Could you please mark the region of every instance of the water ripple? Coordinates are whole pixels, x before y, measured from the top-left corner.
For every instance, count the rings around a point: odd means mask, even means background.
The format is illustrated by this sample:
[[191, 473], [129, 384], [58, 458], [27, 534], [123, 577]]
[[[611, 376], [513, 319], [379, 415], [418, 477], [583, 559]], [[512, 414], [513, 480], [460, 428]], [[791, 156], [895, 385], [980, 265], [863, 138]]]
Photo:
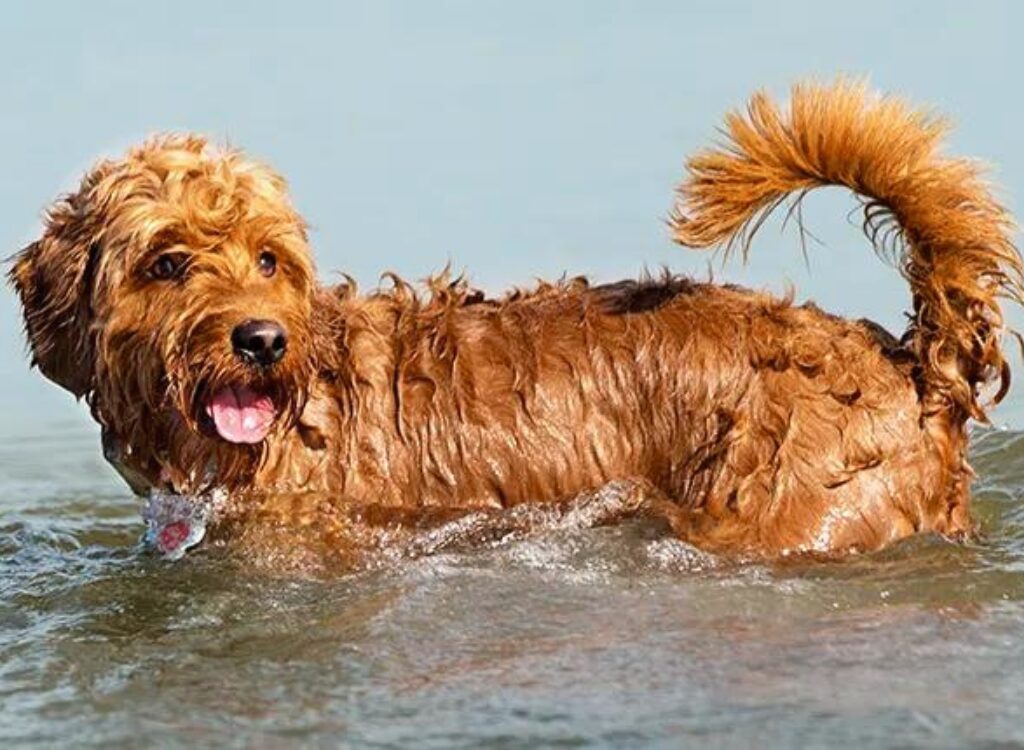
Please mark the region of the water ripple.
[[881, 553], [832, 564], [736, 565], [664, 537], [645, 524], [547, 534], [462, 553], [448, 553], [330, 580], [298, 580], [253, 573], [229, 558], [203, 553], [169, 565], [139, 553], [138, 502], [124, 494], [97, 457], [94, 435], [61, 433], [0, 442], [0, 485], [7, 499], [0, 521], [0, 743], [57, 744], [72, 738], [83, 745], [189, 743], [241, 746], [294, 744], [453, 747], [550, 745], [647, 746], [708, 742], [737, 746], [845, 744], [957, 746], [1024, 741], [1017, 705], [1024, 686], [1024, 433], [991, 430], [974, 434], [977, 508], [986, 536], [967, 546], [932, 538], [914, 538]]

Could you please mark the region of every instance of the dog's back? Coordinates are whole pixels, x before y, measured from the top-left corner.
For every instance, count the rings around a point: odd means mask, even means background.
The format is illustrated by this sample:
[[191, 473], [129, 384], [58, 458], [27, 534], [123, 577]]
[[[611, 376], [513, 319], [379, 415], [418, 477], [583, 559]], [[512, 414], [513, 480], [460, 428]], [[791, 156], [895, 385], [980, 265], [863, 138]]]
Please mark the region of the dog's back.
[[999, 296], [1020, 300], [1020, 258], [1010, 240], [1011, 220], [981, 182], [976, 165], [937, 154], [942, 125], [892, 99], [874, 99], [860, 87], [840, 83], [831, 87], [796, 87], [788, 116], [762, 95], [754, 96], [747, 117], [729, 117], [730, 148], [702, 153], [692, 159], [673, 224], [676, 241], [693, 246], [746, 244], [764, 216], [787, 198], [825, 184], [845, 185], [865, 198], [866, 229], [878, 246], [896, 253], [913, 292], [915, 313], [900, 343], [870, 323], [848, 321], [753, 292], [672, 278], [592, 287], [578, 280], [491, 302], [455, 303], [445, 294], [424, 305], [394, 296], [392, 342], [367, 345], [397, 358], [380, 371], [400, 374], [376, 388], [384, 395], [373, 432], [394, 432], [386, 443], [408, 457], [376, 487], [404, 478], [395, 491], [432, 502], [479, 502], [502, 505], [558, 499], [620, 478], [641, 478], [668, 501], [657, 504], [680, 535], [706, 547], [770, 554], [874, 549], [920, 530], [957, 536], [971, 532], [966, 421], [986, 418], [981, 391], [990, 383], [1008, 384]]

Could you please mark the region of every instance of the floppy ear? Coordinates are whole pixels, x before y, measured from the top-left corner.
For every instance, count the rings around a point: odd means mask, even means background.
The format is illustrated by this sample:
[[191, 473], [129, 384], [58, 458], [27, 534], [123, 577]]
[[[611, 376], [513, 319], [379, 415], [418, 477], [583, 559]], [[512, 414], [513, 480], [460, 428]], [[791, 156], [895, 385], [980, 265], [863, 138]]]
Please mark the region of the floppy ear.
[[87, 177], [79, 192], [59, 201], [49, 210], [43, 236], [16, 254], [9, 278], [21, 300], [26, 331], [32, 351], [32, 363], [49, 379], [80, 397], [92, 391], [95, 349], [91, 329], [92, 276], [98, 253], [102, 225], [99, 217], [89, 210], [86, 197], [93, 181]]

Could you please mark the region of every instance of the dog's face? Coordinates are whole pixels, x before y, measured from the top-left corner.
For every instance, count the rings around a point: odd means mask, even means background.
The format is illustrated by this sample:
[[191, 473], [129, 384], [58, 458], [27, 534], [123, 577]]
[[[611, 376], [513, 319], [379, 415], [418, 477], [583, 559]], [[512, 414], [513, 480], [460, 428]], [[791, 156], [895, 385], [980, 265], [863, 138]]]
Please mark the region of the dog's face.
[[34, 362], [47, 377], [90, 402], [97, 417], [132, 446], [170, 455], [172, 464], [202, 470], [212, 457], [225, 469], [235, 462], [253, 463], [268, 433], [292, 424], [301, 411], [315, 369], [311, 319], [315, 280], [303, 221], [288, 203], [283, 180], [269, 169], [233, 151], [213, 152], [202, 138], [171, 135], [151, 141], [119, 160], [101, 163], [85, 176], [79, 190], [51, 208], [43, 236], [20, 253], [11, 275], [21, 298]]

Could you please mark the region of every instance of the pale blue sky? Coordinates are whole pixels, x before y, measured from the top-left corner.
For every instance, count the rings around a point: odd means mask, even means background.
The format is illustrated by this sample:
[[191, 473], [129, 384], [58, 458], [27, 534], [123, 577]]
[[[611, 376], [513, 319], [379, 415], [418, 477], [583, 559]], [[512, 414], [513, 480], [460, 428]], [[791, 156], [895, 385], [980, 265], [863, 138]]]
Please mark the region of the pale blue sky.
[[[111, 154], [155, 131], [189, 129], [224, 138], [271, 162], [289, 178], [297, 204], [314, 226], [313, 241], [322, 275], [344, 270], [369, 284], [386, 268], [417, 279], [449, 262], [491, 291], [568, 271], [607, 280], [633, 275], [646, 263], [704, 275], [708, 258], [669, 244], [663, 223], [685, 154], [713, 139], [722, 114], [760, 86], [781, 94], [798, 78], [852, 74], [949, 114], [957, 123], [952, 148], [994, 163], [1004, 198], [1019, 211], [1024, 190], [1024, 156], [1021, 146], [1024, 2], [859, 2], [418, 2], [400, 3], [128, 2], [6, 3], [0, 11], [0, 253], [7, 255], [37, 236], [40, 210], [99, 156]], [[715, 276], [779, 290], [787, 280], [831, 311], [873, 317], [896, 328], [908, 294], [897, 274], [877, 261], [846, 218], [853, 200], [831, 193], [811, 200], [804, 217], [826, 247], [812, 247], [810, 269], [804, 266], [795, 232], [764, 231], [746, 270], [732, 262]], [[12, 293], [0, 293], [0, 430], [25, 431], [78, 414], [69, 397], [28, 371]], [[999, 418], [1024, 424], [1024, 398], [1018, 390]]]

